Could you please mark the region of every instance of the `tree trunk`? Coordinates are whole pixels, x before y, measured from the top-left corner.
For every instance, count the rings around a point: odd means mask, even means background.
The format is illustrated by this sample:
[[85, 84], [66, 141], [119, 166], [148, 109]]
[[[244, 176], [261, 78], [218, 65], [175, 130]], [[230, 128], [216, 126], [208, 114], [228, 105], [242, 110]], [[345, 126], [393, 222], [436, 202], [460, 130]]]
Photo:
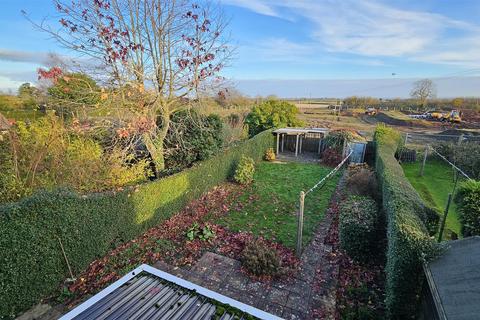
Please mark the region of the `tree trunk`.
[[169, 127], [170, 120], [170, 116], [168, 112], [165, 111], [161, 113], [162, 123], [160, 128], [156, 128], [153, 132], [145, 133], [143, 136], [143, 140], [148, 151], [152, 159], [154, 166], [154, 171], [155, 177], [159, 177], [159, 173], [165, 169], [164, 148], [164, 141], [166, 137]]

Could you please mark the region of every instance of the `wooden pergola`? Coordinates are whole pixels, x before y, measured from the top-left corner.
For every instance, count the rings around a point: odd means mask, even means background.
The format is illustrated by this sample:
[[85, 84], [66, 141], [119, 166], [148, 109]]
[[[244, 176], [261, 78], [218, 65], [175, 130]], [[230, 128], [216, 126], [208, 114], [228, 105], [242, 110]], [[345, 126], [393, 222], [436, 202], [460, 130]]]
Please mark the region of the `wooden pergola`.
[[[299, 153], [302, 153], [302, 148], [303, 140], [307, 134], [320, 134], [324, 135], [328, 133], [330, 129], [324, 128], [281, 128], [273, 131], [276, 136], [276, 154], [278, 155], [280, 151], [282, 152], [284, 151], [285, 137], [288, 136], [296, 136], [295, 145], [295, 156], [297, 157]], [[321, 139], [319, 139], [318, 150], [319, 154], [321, 150]]]

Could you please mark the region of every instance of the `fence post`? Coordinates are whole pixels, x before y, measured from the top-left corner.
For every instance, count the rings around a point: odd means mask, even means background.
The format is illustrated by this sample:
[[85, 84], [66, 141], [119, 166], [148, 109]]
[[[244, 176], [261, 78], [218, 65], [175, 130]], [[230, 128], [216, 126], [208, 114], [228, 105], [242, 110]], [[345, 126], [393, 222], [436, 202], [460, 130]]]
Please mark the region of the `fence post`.
[[439, 232], [438, 241], [439, 242], [441, 242], [444, 228], [445, 226], [446, 220], [451, 202], [452, 197], [452, 193], [449, 193], [448, 198], [447, 204], [445, 210], [441, 225]]
[[301, 255], [302, 249], [303, 224], [304, 206], [305, 195], [304, 191], [300, 191], [300, 207], [297, 219], [297, 237], [296, 252], [298, 257], [302, 256]]
[[424, 170], [428, 154], [428, 144], [425, 148], [424, 156], [422, 166], [420, 172], [420, 176], [423, 176], [424, 174]]
[[404, 145], [405, 147], [407, 145], [408, 141], [409, 133], [407, 132], [405, 136]]

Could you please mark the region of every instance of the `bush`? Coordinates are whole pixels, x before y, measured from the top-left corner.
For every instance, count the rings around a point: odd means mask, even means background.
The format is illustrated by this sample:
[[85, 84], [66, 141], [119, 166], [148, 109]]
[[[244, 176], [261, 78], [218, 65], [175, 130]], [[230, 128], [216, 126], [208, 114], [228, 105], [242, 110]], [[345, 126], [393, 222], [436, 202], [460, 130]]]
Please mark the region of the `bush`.
[[370, 198], [358, 196], [350, 196], [347, 200], [342, 203], [340, 207], [339, 230], [339, 238], [341, 248], [346, 251], [351, 258], [360, 262], [367, 262], [372, 255], [372, 248], [374, 244], [378, 217], [378, 213], [376, 202]]
[[388, 248], [387, 246], [386, 281], [386, 305], [388, 318], [405, 319], [414, 317], [421, 292], [423, 280], [423, 273], [422, 264], [424, 257], [432, 256], [437, 252], [435, 243], [429, 236], [426, 225], [429, 211], [416, 191], [407, 180], [401, 167], [394, 156], [401, 139], [400, 133], [392, 129], [384, 126], [378, 126], [375, 133], [376, 149], [376, 173], [382, 192], [383, 208], [386, 214]]
[[247, 270], [254, 275], [259, 276], [276, 276], [280, 274], [281, 268], [281, 262], [279, 257], [277, 253], [274, 249], [270, 247], [262, 240], [258, 239], [247, 244], [242, 253], [242, 266]]
[[365, 196], [369, 196], [376, 199], [378, 198], [378, 187], [376, 178], [375, 173], [367, 164], [351, 164], [348, 168], [346, 179], [346, 185], [349, 192], [355, 195]]
[[480, 235], [480, 181], [469, 180], [462, 183], [459, 187], [454, 201], [458, 203], [458, 208], [460, 213], [460, 217], [462, 224], [462, 232], [465, 237], [474, 236]]
[[331, 130], [333, 131], [329, 132], [327, 136], [325, 137], [324, 142], [328, 147], [336, 150], [341, 152], [343, 150], [344, 144], [345, 143], [352, 141], [354, 139], [354, 135], [352, 131], [346, 130]]
[[303, 125], [303, 122], [296, 118], [299, 113], [299, 111], [297, 107], [289, 102], [277, 100], [268, 100], [258, 105], [254, 106], [252, 110], [245, 119], [245, 123], [248, 127], [250, 136], [254, 135], [265, 130], [280, 127], [294, 127]]
[[237, 183], [245, 185], [250, 183], [253, 181], [255, 169], [255, 163], [253, 159], [249, 157], [243, 155], [239, 163], [235, 172], [234, 179]]
[[247, 155], [258, 161], [262, 160], [264, 150], [273, 145], [273, 134], [267, 131], [234, 147], [222, 151], [217, 155], [177, 174], [116, 193], [93, 194], [84, 196], [68, 191], [62, 190], [39, 192], [18, 202], [0, 206], [0, 267], [0, 318], [12, 317], [36, 303], [42, 298], [54, 294], [61, 281], [68, 277], [68, 272], [58, 239], [61, 240], [74, 274], [81, 272], [96, 258], [105, 255], [117, 241], [127, 241], [167, 219], [174, 213], [180, 210], [190, 201], [197, 198], [203, 193], [232, 176], [235, 165], [242, 155]]
[[170, 126], [166, 139], [165, 147], [165, 155], [166, 173], [174, 173], [190, 166], [197, 161], [205, 160], [217, 153], [223, 145], [222, 134], [223, 124], [220, 118], [216, 115], [204, 116], [192, 109], [178, 111], [172, 114]]
[[268, 148], [265, 153], [264, 159], [267, 161], [274, 161], [276, 158], [276, 156], [273, 148]]
[[8, 134], [0, 146], [0, 158], [5, 159], [2, 163], [1, 180], [9, 180], [0, 185], [0, 202], [11, 201], [30, 194], [34, 191], [40, 189], [51, 189], [59, 187], [68, 187], [80, 192], [97, 192], [112, 189], [145, 181], [149, 171], [147, 160], [135, 161], [133, 155], [125, 153], [119, 149], [104, 150], [98, 142], [86, 135], [67, 128], [67, 126], [60, 118], [50, 115], [30, 124], [19, 121], [15, 127], [11, 128]]
[[339, 151], [334, 148], [328, 148], [322, 152], [322, 163], [328, 166], [335, 167], [343, 160], [341, 151]]

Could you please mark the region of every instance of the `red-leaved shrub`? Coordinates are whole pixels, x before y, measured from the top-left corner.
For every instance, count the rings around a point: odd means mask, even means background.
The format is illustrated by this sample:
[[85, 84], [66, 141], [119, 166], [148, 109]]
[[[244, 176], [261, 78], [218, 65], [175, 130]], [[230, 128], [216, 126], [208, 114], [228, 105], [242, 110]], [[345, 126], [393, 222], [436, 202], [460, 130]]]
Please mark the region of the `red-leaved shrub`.
[[322, 160], [323, 164], [334, 167], [338, 165], [342, 160], [342, 155], [340, 152], [333, 148], [327, 148], [322, 154]]

